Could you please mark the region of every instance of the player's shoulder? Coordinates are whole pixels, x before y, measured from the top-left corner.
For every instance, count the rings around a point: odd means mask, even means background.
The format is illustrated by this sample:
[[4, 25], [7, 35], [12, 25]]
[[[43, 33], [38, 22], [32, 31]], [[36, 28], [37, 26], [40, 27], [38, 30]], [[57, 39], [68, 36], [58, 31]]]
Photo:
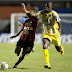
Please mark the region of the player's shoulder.
[[59, 16], [57, 12], [53, 10], [52, 11], [53, 15], [55, 16]]
[[56, 11], [52, 10], [52, 13], [57, 14], [58, 14]]

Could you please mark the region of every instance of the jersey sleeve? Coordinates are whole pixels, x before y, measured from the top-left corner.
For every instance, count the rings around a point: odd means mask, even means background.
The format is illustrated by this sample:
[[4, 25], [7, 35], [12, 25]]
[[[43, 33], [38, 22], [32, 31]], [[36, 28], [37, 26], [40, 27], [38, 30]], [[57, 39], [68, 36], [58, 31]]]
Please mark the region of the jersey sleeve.
[[61, 20], [57, 12], [54, 12], [54, 16], [57, 22], [60, 22]]

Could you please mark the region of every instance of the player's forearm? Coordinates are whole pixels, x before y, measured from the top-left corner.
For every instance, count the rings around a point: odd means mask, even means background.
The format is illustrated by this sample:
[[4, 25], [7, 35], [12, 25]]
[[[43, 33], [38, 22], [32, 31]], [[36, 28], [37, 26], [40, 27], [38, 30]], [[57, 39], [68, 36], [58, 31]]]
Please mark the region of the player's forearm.
[[16, 37], [20, 35], [22, 33], [22, 29], [20, 32], [15, 35]]
[[59, 27], [60, 30], [62, 26], [61, 23], [61, 22], [57, 22]]
[[27, 13], [29, 12], [25, 9], [27, 8], [23, 8], [26, 14]]
[[15, 36], [17, 36], [15, 37], [19, 36], [20, 33], [17, 33]]
[[23, 2], [22, 4], [23, 8], [25, 12], [25, 13], [29, 13], [29, 12], [26, 8], [25, 4]]
[[18, 33], [14, 36], [9, 37], [12, 39], [18, 36], [20, 33]]
[[12, 39], [16, 37], [21, 34], [22, 30], [20, 32], [15, 35], [10, 37]]
[[23, 30], [23, 28], [14, 36], [16, 37], [20, 35]]
[[58, 30], [61, 35], [61, 22], [58, 22], [58, 26], [59, 26]]

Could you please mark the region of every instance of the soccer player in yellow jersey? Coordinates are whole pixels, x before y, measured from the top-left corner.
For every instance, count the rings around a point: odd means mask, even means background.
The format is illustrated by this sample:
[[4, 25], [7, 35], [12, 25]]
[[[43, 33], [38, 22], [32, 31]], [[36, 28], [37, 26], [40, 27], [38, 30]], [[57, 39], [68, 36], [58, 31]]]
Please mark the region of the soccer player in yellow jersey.
[[61, 19], [59, 17], [58, 13], [56, 11], [52, 10], [53, 5], [52, 2], [50, 2], [45, 5], [45, 10], [41, 11], [38, 12], [36, 16], [39, 17], [41, 17], [43, 23], [43, 27], [44, 29], [42, 41], [43, 43], [43, 51], [45, 59], [46, 64], [43, 66], [46, 68], [51, 69], [50, 63], [49, 60], [49, 56], [48, 47], [51, 41], [52, 43], [53, 41], [53, 45], [54, 43], [56, 50], [57, 48], [57, 51], [61, 53], [62, 56], [64, 54], [64, 50], [61, 44], [60, 36], [61, 30], [61, 22], [60, 24]]

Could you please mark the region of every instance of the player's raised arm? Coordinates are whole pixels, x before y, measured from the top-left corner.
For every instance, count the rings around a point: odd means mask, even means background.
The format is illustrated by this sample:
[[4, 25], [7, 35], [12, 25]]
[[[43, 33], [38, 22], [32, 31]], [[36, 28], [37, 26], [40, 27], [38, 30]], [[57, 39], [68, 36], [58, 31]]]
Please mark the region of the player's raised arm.
[[37, 10], [36, 9], [32, 9], [29, 11], [26, 10], [26, 7], [24, 3], [22, 3], [23, 8], [28, 17], [32, 20], [34, 19], [32, 18], [36, 18], [35, 15], [37, 12]]
[[26, 4], [22, 3], [23, 8], [25, 12], [25, 13], [29, 13], [30, 11], [27, 10], [25, 5]]

